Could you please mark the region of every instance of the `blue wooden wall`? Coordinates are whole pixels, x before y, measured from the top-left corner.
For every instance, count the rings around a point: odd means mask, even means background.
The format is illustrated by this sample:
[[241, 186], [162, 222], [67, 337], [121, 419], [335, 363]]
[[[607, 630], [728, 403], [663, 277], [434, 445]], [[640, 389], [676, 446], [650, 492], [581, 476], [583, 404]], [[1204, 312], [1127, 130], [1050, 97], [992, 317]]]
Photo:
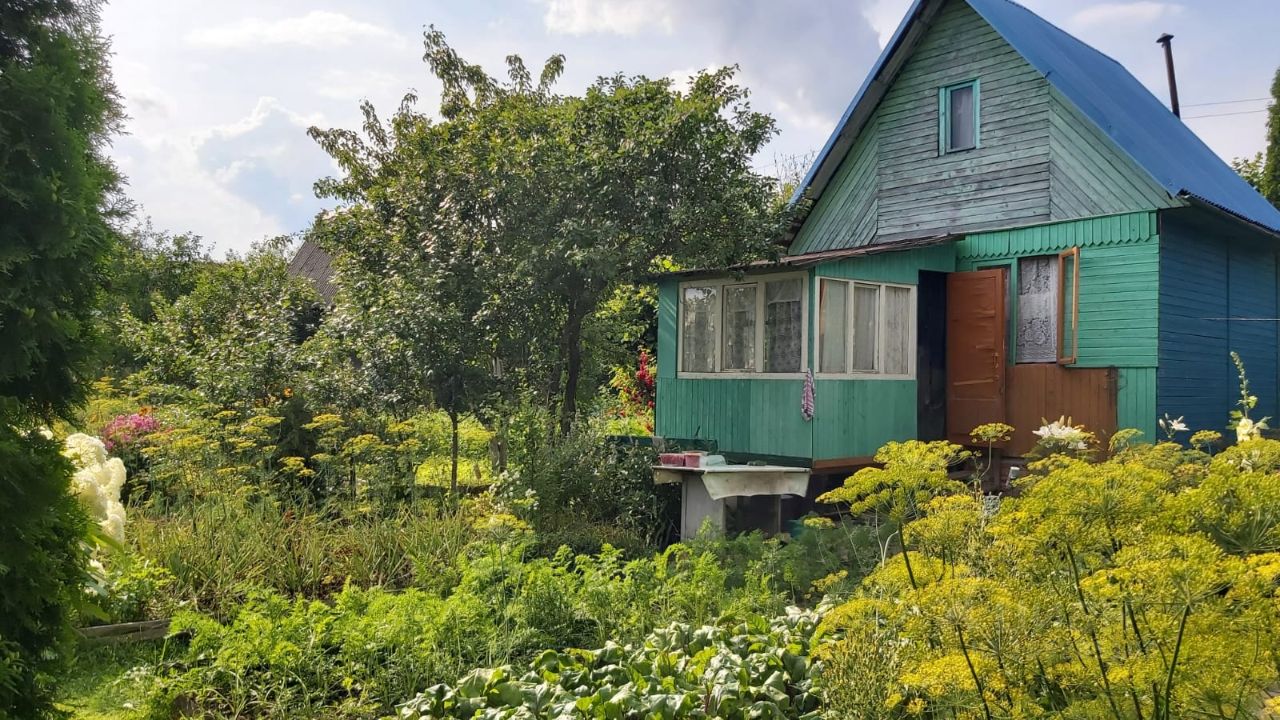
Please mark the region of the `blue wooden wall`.
[[1280, 334], [1277, 327], [1277, 244], [1240, 226], [1211, 217], [1197, 208], [1162, 212], [1160, 251], [1160, 282], [1157, 390], [1157, 413], [1184, 417], [1190, 429], [1224, 430], [1239, 394], [1237, 376], [1228, 353], [1238, 352], [1245, 362], [1253, 394], [1260, 399], [1254, 418], [1279, 414], [1277, 353], [1280, 349]]

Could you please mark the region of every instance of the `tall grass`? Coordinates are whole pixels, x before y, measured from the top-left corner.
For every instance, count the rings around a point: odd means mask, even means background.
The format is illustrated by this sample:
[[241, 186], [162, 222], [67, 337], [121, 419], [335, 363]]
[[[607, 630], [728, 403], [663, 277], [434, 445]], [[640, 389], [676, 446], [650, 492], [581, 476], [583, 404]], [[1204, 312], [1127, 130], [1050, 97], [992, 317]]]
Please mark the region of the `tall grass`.
[[391, 510], [374, 510], [336, 505], [314, 511], [284, 508], [273, 502], [248, 500], [232, 496], [216, 498], [157, 516], [137, 511], [131, 516], [129, 533], [136, 553], [167, 569], [175, 577], [170, 592], [193, 609], [226, 618], [252, 588], [268, 588], [292, 597], [325, 599], [349, 583], [357, 587], [420, 588], [441, 592], [456, 582], [455, 559], [475, 533], [463, 516], [425, 501]]

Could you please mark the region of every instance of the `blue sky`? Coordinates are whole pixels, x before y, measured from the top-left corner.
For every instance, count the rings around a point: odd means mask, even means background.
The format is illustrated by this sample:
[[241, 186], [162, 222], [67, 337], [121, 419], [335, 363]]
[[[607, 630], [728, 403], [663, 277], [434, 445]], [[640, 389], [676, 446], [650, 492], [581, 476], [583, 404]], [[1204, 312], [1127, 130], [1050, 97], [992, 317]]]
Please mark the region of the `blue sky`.
[[[469, 1], [407, 0], [297, 2], [116, 0], [104, 9], [104, 27], [113, 38], [115, 78], [127, 104], [129, 135], [116, 140], [112, 153], [130, 181], [130, 193], [160, 228], [202, 234], [218, 251], [245, 250], [255, 239], [302, 230], [325, 204], [312, 195], [312, 182], [336, 171], [328, 158], [304, 133], [308, 125], [357, 128], [359, 101], [367, 99], [388, 116], [408, 89], [418, 91], [423, 109], [434, 110], [439, 89], [420, 60], [422, 28], [435, 23], [463, 56], [500, 74], [506, 54], [519, 53], [532, 68], [557, 51], [568, 57], [559, 92], [577, 93], [599, 75], [617, 72], [682, 78], [702, 68], [738, 63], [755, 107], [776, 117], [781, 134], [756, 161], [762, 170], [773, 173], [778, 160], [818, 149], [907, 8], [909, 0], [516, 0]], [[1253, 154], [1264, 147], [1265, 101], [1272, 74], [1280, 62], [1280, 3], [1275, 0], [1026, 0], [1025, 5], [1120, 61], [1163, 100], [1167, 95], [1162, 54], [1154, 39], [1163, 32], [1173, 33], [1180, 92], [1186, 122], [1224, 158]]]

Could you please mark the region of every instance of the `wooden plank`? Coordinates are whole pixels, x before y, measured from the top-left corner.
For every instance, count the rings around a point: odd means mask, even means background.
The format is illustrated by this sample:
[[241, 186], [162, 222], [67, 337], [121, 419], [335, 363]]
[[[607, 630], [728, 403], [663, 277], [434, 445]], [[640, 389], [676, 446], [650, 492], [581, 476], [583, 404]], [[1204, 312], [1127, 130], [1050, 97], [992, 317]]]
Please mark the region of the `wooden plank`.
[[1009, 365], [1007, 378], [1008, 421], [1016, 430], [1005, 449], [1008, 454], [1016, 456], [1025, 455], [1039, 439], [1032, 434], [1045, 421], [1051, 422], [1062, 416], [1069, 417], [1075, 424], [1084, 426], [1104, 441], [1117, 430], [1117, 371], [1113, 368], [1070, 368], [1051, 363]]
[[87, 627], [77, 629], [77, 633], [87, 640], [98, 642], [136, 642], [160, 639], [167, 636], [170, 629], [171, 619], [164, 619]]
[[1138, 210], [1174, 207], [1182, 204], [1117, 148], [1114, 142], [1055, 89], [1051, 94], [1050, 128], [1051, 132], [1050, 145], [1056, 172], [1054, 179], [1069, 186], [1064, 190], [1084, 203], [1076, 211], [1086, 215], [1099, 215]]
[[876, 464], [874, 455], [867, 455], [865, 456], [859, 456], [819, 460], [815, 460], [812, 465], [813, 472], [851, 471]]

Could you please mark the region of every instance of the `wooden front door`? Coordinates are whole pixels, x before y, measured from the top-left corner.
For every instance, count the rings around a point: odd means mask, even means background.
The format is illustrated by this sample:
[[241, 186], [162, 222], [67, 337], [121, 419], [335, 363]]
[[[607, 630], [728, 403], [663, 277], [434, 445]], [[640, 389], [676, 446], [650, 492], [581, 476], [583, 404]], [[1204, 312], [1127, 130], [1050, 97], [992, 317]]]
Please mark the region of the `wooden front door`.
[[947, 276], [947, 350], [946, 355], [947, 377], [946, 425], [948, 440], [960, 444], [970, 444], [970, 430], [982, 423], [1006, 422], [1005, 377], [1007, 344], [1006, 315], [1007, 271], [1004, 267], [986, 270], [954, 273]]

